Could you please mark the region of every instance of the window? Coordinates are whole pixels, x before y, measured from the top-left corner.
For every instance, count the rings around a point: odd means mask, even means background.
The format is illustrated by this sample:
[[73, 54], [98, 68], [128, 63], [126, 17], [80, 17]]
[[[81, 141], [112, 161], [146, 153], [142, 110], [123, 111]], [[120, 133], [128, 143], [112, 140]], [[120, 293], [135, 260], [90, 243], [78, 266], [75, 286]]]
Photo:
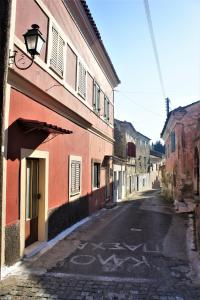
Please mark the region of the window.
[[143, 178], [142, 183], [143, 187], [145, 187], [145, 178]]
[[123, 171], [123, 180], [122, 184], [125, 185], [125, 171]]
[[176, 148], [176, 147], [175, 132], [173, 132], [175, 131], [171, 132], [170, 136], [171, 142], [171, 152], [175, 152]]
[[136, 147], [134, 143], [132, 142], [128, 142], [127, 145], [127, 155], [130, 157], [136, 157]]
[[57, 31], [53, 26], [52, 29], [52, 49], [50, 63], [51, 68], [57, 73], [61, 76], [63, 77], [64, 65], [64, 45], [65, 45], [64, 41]]
[[81, 192], [81, 157], [75, 156], [70, 156], [69, 165], [70, 168], [69, 173], [69, 193], [70, 199], [73, 198], [77, 198], [77, 196], [79, 196]]
[[85, 99], [86, 97], [86, 70], [81, 62], [79, 60], [78, 67], [78, 93], [79, 93], [81, 97]]
[[94, 162], [93, 165], [93, 188], [99, 188], [100, 186], [100, 163]]
[[148, 158], [144, 157], [144, 168], [148, 167], [147, 166], [147, 159]]
[[69, 45], [67, 45], [67, 56], [66, 61], [67, 59], [66, 74], [66, 80], [69, 85], [75, 90], [76, 90], [77, 72], [77, 56], [73, 51]]
[[99, 85], [95, 82], [94, 81], [94, 85], [93, 100], [93, 108], [95, 112], [99, 113], [100, 107], [100, 89]]
[[165, 152], [165, 156], [167, 159], [170, 155], [170, 151], [169, 148], [170, 150], [169, 144], [166, 144], [165, 147], [166, 151]]
[[109, 119], [109, 100], [107, 96], [104, 96], [104, 117], [107, 122]]

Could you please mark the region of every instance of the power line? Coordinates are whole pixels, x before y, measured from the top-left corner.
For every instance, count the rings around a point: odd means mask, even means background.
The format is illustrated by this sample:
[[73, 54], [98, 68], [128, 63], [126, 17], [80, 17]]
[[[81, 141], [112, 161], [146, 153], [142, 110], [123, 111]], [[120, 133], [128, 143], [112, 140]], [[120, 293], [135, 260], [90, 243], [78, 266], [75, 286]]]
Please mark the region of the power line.
[[163, 98], [166, 98], [165, 90], [163, 80], [160, 63], [159, 59], [158, 52], [156, 44], [155, 36], [154, 34], [152, 20], [149, 5], [148, 0], [144, 0], [144, 4], [145, 10], [146, 15], [149, 29], [154, 53], [157, 69], [158, 71], [159, 79], [161, 87], [162, 95], [163, 93]]
[[158, 117], [163, 119], [163, 117], [158, 113], [151, 110], [140, 104], [139, 104], [131, 98], [124, 92], [120, 90], [115, 90], [115, 92], [121, 93], [121, 94], [125, 96], [125, 97], [129, 102], [133, 103], [138, 106], [147, 111], [157, 116]]

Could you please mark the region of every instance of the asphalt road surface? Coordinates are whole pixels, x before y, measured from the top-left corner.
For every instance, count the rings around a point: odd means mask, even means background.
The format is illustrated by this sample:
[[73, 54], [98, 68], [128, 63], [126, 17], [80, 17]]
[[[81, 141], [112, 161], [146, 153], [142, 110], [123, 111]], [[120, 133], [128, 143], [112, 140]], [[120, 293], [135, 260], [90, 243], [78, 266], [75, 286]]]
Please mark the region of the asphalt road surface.
[[11, 277], [13, 287], [9, 289], [11, 280], [2, 288], [2, 299], [25, 299], [29, 298], [36, 299], [83, 299], [87, 300], [126, 299], [140, 300], [144, 299], [161, 300], [200, 300], [200, 287], [197, 281], [196, 275], [189, 260], [186, 237], [188, 225], [188, 216], [175, 214], [173, 208], [160, 198], [158, 190], [145, 193], [137, 199], [127, 202], [109, 210], [104, 210], [90, 220], [53, 248], [34, 261], [25, 262], [22, 268]]

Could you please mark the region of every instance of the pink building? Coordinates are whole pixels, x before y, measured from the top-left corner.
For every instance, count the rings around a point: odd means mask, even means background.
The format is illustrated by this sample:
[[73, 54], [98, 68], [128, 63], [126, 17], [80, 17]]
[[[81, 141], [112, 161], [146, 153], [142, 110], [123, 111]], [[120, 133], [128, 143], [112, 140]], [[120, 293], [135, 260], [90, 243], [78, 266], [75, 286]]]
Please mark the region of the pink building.
[[200, 100], [184, 107], [180, 107], [170, 112], [163, 128], [161, 136], [165, 142], [166, 159], [166, 163], [163, 181], [163, 193], [168, 197], [178, 201], [185, 201], [199, 198], [199, 189], [200, 185], [199, 176], [199, 158], [200, 148], [199, 139], [200, 129], [199, 125], [200, 115]]
[[120, 82], [110, 59], [106, 51], [97, 28], [85, 0], [52, 1], [44, 0], [13, 0], [11, 10], [11, 21], [9, 46], [10, 52], [17, 50], [16, 63], [21, 68], [25, 68], [30, 62], [31, 57], [27, 53], [23, 39], [23, 35], [33, 24], [37, 23], [45, 41], [41, 54], [36, 57], [31, 67], [22, 71], [13, 64], [9, 64], [6, 92], [4, 123], [5, 133], [3, 166], [4, 170], [3, 195], [3, 208], [2, 212], [3, 220], [2, 249], [3, 257], [1, 265], [10, 265], [21, 258], [29, 245], [38, 245], [51, 239], [72, 224], [103, 207], [107, 201], [112, 201], [112, 176], [113, 134], [113, 117], [114, 109], [113, 90]]

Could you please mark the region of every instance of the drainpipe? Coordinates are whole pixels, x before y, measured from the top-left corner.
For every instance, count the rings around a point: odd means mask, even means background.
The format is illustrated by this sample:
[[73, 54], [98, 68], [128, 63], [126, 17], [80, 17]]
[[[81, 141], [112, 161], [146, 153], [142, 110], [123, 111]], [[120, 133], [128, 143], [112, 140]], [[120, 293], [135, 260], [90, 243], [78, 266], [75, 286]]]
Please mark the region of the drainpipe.
[[10, 22], [11, 10], [12, 0], [1, 0], [0, 19], [0, 39], [1, 43], [0, 52], [0, 144], [1, 148], [0, 155], [0, 280], [2, 277], [2, 269], [4, 262], [4, 252], [3, 248], [4, 238], [4, 229], [5, 231], [3, 219], [6, 217], [2, 214], [4, 213], [3, 204], [3, 159], [4, 153], [3, 149], [4, 141], [4, 115], [5, 111], [6, 91], [8, 71], [9, 47], [10, 26]]

